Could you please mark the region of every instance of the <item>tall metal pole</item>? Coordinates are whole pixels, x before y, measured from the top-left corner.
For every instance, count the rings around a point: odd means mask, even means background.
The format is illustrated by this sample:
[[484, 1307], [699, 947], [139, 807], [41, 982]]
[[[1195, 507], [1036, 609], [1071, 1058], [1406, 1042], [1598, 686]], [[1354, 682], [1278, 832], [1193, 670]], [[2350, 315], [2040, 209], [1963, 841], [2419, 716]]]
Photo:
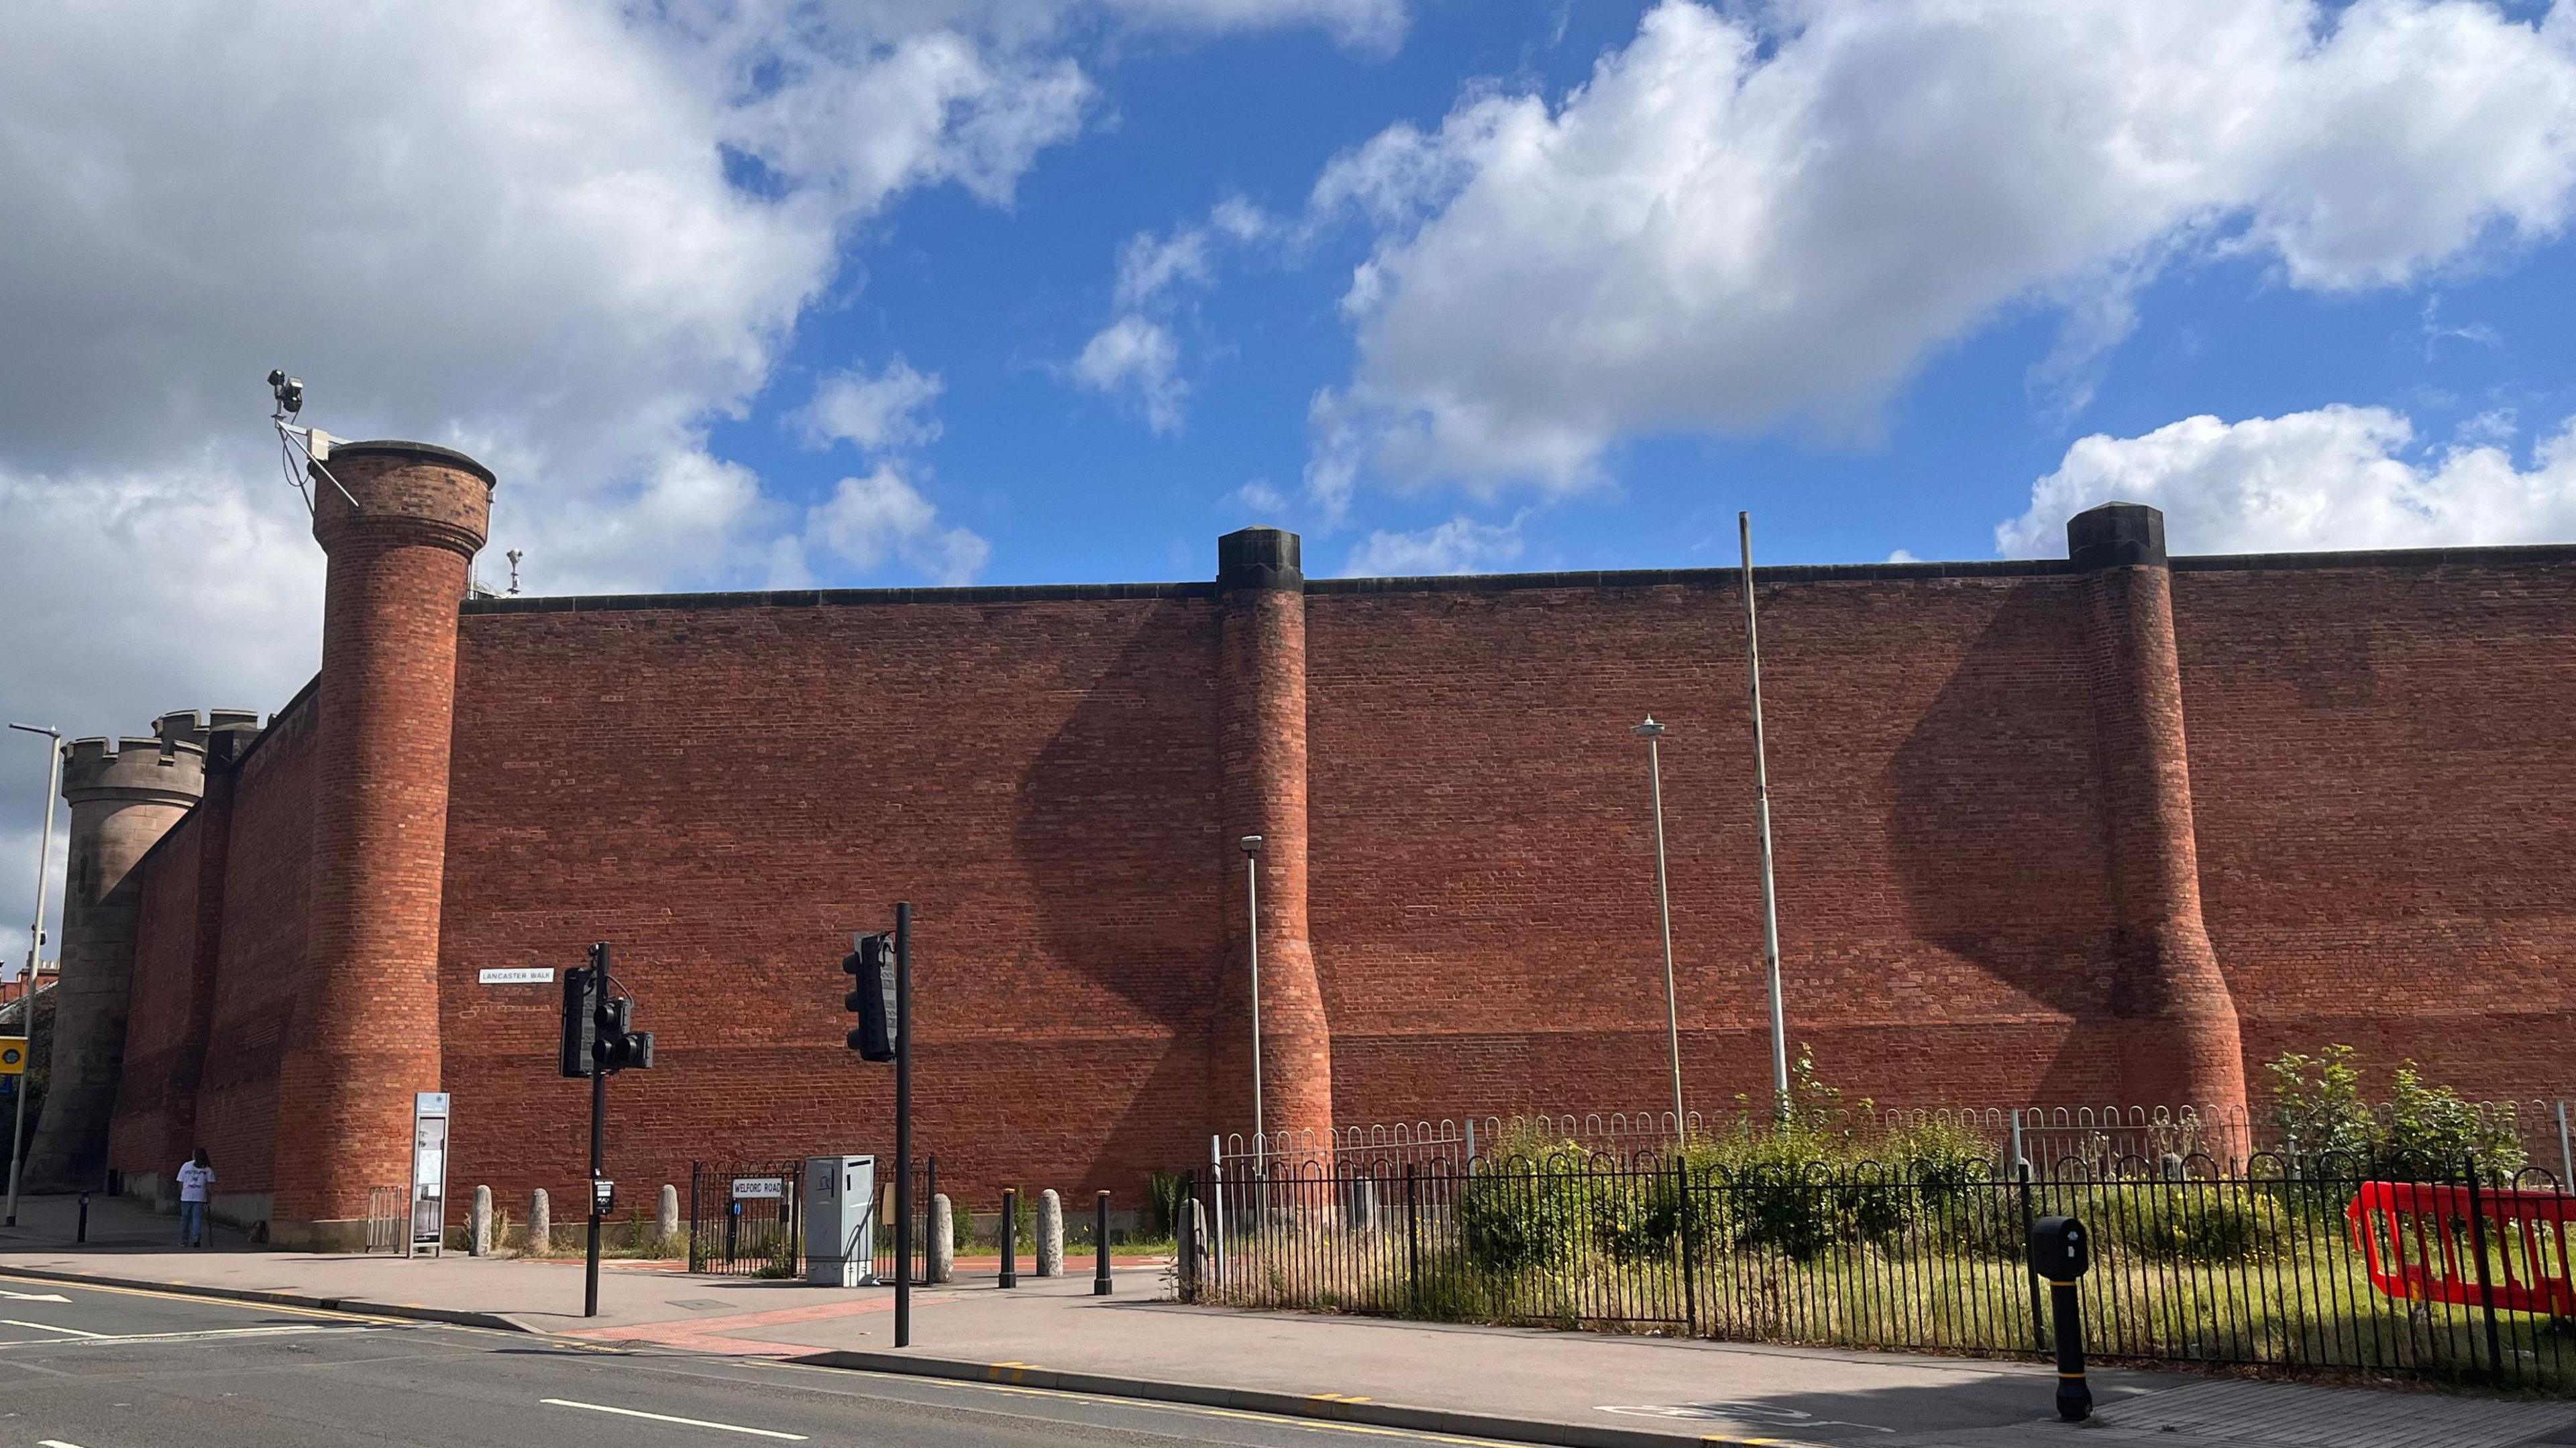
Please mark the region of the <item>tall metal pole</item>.
[[[592, 1104], [590, 1146], [590, 1200], [587, 1228], [584, 1317], [597, 1317], [602, 1233], [602, 1216], [598, 1186], [604, 1168], [604, 1126], [606, 1082], [609, 1074], [606, 1064], [594, 1054], [592, 1077]], [[594, 1002], [600, 999], [606, 988], [605, 975], [604, 971], [595, 974], [592, 989]]]
[[912, 1219], [912, 1149], [910, 1073], [912, 1039], [909, 1018], [911, 953], [910, 942], [912, 907], [905, 901], [896, 905], [895, 950], [896, 986], [896, 1139], [895, 1238], [897, 1264], [894, 1300], [894, 1344], [898, 1349], [909, 1346], [911, 1325]]
[[37, 1003], [36, 993], [54, 803], [60, 791], [61, 748], [59, 730], [48, 727], [11, 723], [10, 729], [44, 735], [48, 738], [49, 769], [43, 828], [40, 834], [35, 895], [26, 968], [22, 983], [24, 990], [21, 1025], [27, 1059], [16, 1086], [16, 1103], [12, 1132], [6, 1225], [16, 1227], [25, 1146], [26, 1113], [34, 1066], [33, 1037]]
[[1755, 762], [1765, 951], [1774, 1067], [1775, 1119], [1786, 1119], [1791, 1105], [1781, 973], [1772, 834], [1768, 793], [1753, 566], [1750, 544], [1749, 512], [1739, 512], [1739, 521], [1751, 715]]
[[1656, 851], [1658, 899], [1661, 924], [1668, 1021], [1668, 1036], [1674, 1108], [1674, 1135], [1677, 1140], [1687, 1140], [1687, 1134], [1678, 1039], [1678, 1014], [1669, 901], [1666, 845], [1660, 781], [1659, 742], [1665, 727], [1650, 716], [1633, 731], [1648, 739]]
[[1257, 869], [1258, 853], [1263, 841], [1261, 836], [1243, 836], [1241, 843], [1247, 862], [1248, 931], [1251, 994], [1252, 1080], [1254, 1103], [1254, 1151], [1257, 1162], [1266, 1153], [1265, 1118], [1263, 1104], [1259, 983]]

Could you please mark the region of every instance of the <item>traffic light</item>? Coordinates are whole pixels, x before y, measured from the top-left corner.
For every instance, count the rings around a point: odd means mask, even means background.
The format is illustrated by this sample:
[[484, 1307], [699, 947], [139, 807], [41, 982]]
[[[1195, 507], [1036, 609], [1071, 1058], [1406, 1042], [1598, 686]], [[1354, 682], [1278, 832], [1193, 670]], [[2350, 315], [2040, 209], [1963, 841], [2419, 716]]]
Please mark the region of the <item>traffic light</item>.
[[897, 986], [893, 936], [879, 932], [855, 938], [856, 951], [844, 958], [843, 970], [856, 977], [857, 988], [845, 996], [845, 1007], [859, 1016], [859, 1027], [846, 1035], [846, 1044], [869, 1062], [885, 1062], [897, 1059]]
[[587, 1078], [593, 1074], [596, 1035], [595, 1000], [599, 993], [600, 976], [588, 967], [574, 967], [564, 973], [560, 1073], [565, 1078]]
[[604, 942], [590, 948], [590, 966], [570, 969], [565, 974], [560, 1069], [564, 1077], [588, 1077], [601, 1070], [612, 1072], [629, 1068], [648, 1069], [653, 1065], [653, 1033], [631, 1030], [632, 998], [611, 995], [610, 950]]
[[650, 1068], [652, 1064], [653, 1033], [631, 1031], [632, 999], [627, 997], [602, 998], [596, 1010], [597, 1034], [597, 1057], [603, 1068], [612, 1072], [630, 1068]]

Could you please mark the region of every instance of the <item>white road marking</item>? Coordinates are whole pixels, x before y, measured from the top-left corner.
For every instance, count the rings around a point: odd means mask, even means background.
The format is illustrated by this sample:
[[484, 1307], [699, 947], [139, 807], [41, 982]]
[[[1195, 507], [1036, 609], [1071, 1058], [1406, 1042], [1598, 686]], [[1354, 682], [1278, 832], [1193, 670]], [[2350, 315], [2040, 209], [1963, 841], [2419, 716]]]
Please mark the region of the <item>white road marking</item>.
[[70, 1299], [60, 1293], [37, 1294], [22, 1293], [0, 1289], [0, 1299], [38, 1302], [69, 1303]]
[[62, 1440], [39, 1440], [39, 1448], [80, 1448], [80, 1445], [73, 1444]]
[[108, 1335], [77, 1329], [15, 1319], [0, 1319], [0, 1324], [15, 1326], [63, 1334], [77, 1338], [88, 1339], [100, 1338]]
[[[0, 1341], [0, 1351], [18, 1347], [152, 1344], [228, 1338], [367, 1332], [381, 1330], [373, 1326], [316, 1323], [271, 1325], [226, 1329], [207, 1329], [121, 1335], [85, 1333], [66, 1339], [39, 1339]], [[76, 1332], [71, 1329], [51, 1328], [55, 1332]], [[42, 1326], [34, 1324], [11, 1324], [26, 1326]]]
[[639, 1410], [557, 1398], [540, 1399], [543, 1404], [578, 1408], [631, 1417], [790, 1441], [806, 1441], [806, 1435], [653, 1413]]

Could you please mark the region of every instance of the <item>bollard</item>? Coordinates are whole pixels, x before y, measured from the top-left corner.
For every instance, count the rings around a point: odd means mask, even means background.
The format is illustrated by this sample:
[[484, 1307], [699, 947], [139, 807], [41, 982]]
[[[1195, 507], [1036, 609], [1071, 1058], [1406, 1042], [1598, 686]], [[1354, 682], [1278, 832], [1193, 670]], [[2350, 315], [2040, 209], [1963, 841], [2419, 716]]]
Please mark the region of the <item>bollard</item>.
[[1005, 1289], [1015, 1288], [1017, 1272], [1016, 1253], [1017, 1249], [1016, 1223], [1017, 1194], [1015, 1189], [1006, 1189], [1003, 1194], [1001, 1216], [997, 1234], [1001, 1255], [999, 1286]]
[[929, 1282], [943, 1284], [952, 1281], [955, 1238], [953, 1207], [946, 1194], [932, 1194], [930, 1212], [928, 1257], [926, 1277]]
[[664, 1184], [660, 1189], [656, 1223], [657, 1251], [668, 1252], [680, 1236], [678, 1188], [672, 1184]]
[[523, 1251], [526, 1255], [541, 1257], [549, 1254], [551, 1247], [551, 1221], [549, 1195], [545, 1188], [536, 1188], [531, 1193], [528, 1223]]
[[467, 1247], [469, 1255], [475, 1257], [490, 1256], [492, 1249], [492, 1229], [493, 1199], [489, 1185], [477, 1185], [474, 1190], [470, 1209]]
[[1179, 1300], [1194, 1303], [1199, 1298], [1201, 1250], [1199, 1245], [1204, 1223], [1190, 1183], [1185, 1177], [1184, 1194], [1179, 1204], [1176, 1225], [1176, 1287]]
[[1051, 1278], [1062, 1275], [1064, 1227], [1060, 1196], [1052, 1189], [1045, 1189], [1039, 1199], [1035, 1275], [1040, 1278]]
[[2090, 1269], [2089, 1235], [2078, 1220], [2068, 1215], [2039, 1218], [2032, 1226], [2029, 1244], [2029, 1265], [2034, 1274], [2050, 1282], [2058, 1382], [2055, 1402], [2061, 1417], [2069, 1422], [2081, 1422], [2090, 1416], [2092, 1400], [2086, 1379], [2078, 1281]]
[[84, 1191], [79, 1194], [78, 1215], [76, 1230], [76, 1243], [85, 1244], [90, 1200], [90, 1192]]
[[1092, 1295], [1110, 1295], [1112, 1291], [1110, 1234], [1109, 1227], [1110, 1193], [1104, 1189], [1097, 1193], [1095, 1220], [1096, 1264]]

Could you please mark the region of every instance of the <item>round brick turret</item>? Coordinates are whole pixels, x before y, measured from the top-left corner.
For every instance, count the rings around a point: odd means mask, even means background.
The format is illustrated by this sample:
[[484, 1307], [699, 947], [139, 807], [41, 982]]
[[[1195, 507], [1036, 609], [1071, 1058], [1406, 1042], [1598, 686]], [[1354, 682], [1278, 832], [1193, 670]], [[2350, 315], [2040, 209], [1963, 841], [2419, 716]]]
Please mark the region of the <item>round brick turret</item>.
[[1333, 1118], [1330, 1039], [1308, 931], [1307, 736], [1304, 584], [1298, 535], [1257, 527], [1220, 538], [1218, 587], [1224, 604], [1219, 702], [1224, 834], [1230, 870], [1229, 958], [1216, 1047], [1219, 1122], [1228, 1130], [1252, 1131], [1247, 887], [1243, 857], [1231, 849], [1242, 836], [1259, 835], [1259, 972], [1264, 1131], [1279, 1150], [1328, 1145]]
[[151, 738], [82, 738], [63, 745], [62, 795], [71, 809], [49, 1089], [30, 1140], [25, 1186], [38, 1192], [95, 1189], [104, 1179], [107, 1141], [122, 1067], [137, 935], [139, 890], [129, 876], [136, 862], [198, 803], [205, 787], [207, 729], [193, 711], [164, 715]]
[[469, 560], [485, 541], [493, 474], [464, 453], [411, 441], [339, 444], [313, 478], [314, 534], [328, 554], [322, 661], [316, 696], [315, 797], [307, 927], [306, 975], [280, 1067], [271, 1239], [281, 1245], [334, 1249], [363, 1244], [370, 1187], [408, 1183], [413, 1093], [441, 1089], [440, 1017], [436, 974], [459, 608], [467, 593]]
[[2096, 723], [2098, 761], [2116, 925], [2117, 976], [2111, 1011], [2120, 1042], [2121, 1096], [2138, 1105], [2217, 1107], [2241, 1117], [2247, 1099], [2239, 1020], [2203, 921], [2179, 666], [2162, 514], [2149, 506], [2113, 502], [2078, 515], [2068, 523], [2070, 558], [2085, 575], [2088, 611], [2086, 664]]

